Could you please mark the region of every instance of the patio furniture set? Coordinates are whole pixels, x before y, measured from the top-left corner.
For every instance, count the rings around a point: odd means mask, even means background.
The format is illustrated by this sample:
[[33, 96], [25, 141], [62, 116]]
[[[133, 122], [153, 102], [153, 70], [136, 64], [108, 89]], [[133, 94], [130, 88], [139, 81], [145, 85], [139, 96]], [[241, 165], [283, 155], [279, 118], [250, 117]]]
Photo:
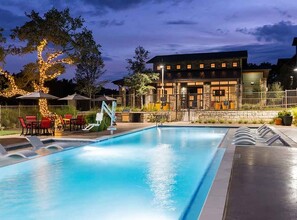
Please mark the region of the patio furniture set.
[[[24, 118], [22, 117], [18, 117], [21, 127], [22, 128], [21, 135], [52, 135], [54, 134], [55, 126], [55, 120], [57, 120], [53, 117], [43, 117], [39, 119], [34, 115], [29, 115]], [[83, 129], [86, 125], [86, 121], [83, 115], [79, 115], [75, 118], [70, 114], [66, 114], [65, 113], [64, 118], [61, 116], [59, 116], [60, 120], [62, 123], [63, 130], [65, 130], [69, 129], [69, 131]]]

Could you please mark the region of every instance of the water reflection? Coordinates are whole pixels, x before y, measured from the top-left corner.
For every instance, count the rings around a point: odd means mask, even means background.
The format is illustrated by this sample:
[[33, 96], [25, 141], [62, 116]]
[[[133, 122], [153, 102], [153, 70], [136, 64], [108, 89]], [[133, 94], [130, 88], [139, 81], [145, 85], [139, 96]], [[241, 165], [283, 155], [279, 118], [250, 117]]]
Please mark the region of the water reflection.
[[153, 199], [153, 205], [160, 208], [165, 208], [171, 210], [175, 210], [175, 203], [173, 199], [173, 193], [174, 189], [176, 172], [176, 168], [174, 164], [175, 156], [174, 152], [170, 145], [166, 144], [160, 144], [155, 148], [150, 150], [149, 154], [148, 169], [148, 183], [150, 188], [153, 193], [154, 198]]

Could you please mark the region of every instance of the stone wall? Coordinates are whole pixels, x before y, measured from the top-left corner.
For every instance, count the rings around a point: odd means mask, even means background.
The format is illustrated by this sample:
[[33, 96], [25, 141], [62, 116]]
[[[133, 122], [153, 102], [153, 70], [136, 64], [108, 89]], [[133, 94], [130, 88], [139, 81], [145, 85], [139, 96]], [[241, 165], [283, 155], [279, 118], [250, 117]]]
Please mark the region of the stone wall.
[[277, 116], [278, 111], [257, 111], [253, 110], [247, 111], [201, 111], [189, 110], [191, 111], [184, 112], [183, 116], [181, 120], [184, 121], [190, 121], [194, 122], [204, 120], [217, 120], [215, 121], [223, 120], [228, 121], [237, 122], [241, 120], [250, 122], [255, 121], [263, 121], [268, 122], [272, 120], [275, 116]]
[[[271, 121], [277, 115], [278, 111], [210, 111], [184, 110], [186, 111], [173, 112], [175, 111], [170, 112], [158, 113], [159, 115], [166, 114], [167, 119], [170, 121], [199, 122], [199, 121], [203, 122], [209, 120], [217, 122], [221, 121], [230, 122], [246, 121], [252, 123], [256, 121], [259, 123], [267, 123]], [[140, 112], [136, 113], [132, 112], [128, 114], [128, 120], [122, 120], [122, 113], [117, 113], [117, 122], [151, 122], [157, 112]]]

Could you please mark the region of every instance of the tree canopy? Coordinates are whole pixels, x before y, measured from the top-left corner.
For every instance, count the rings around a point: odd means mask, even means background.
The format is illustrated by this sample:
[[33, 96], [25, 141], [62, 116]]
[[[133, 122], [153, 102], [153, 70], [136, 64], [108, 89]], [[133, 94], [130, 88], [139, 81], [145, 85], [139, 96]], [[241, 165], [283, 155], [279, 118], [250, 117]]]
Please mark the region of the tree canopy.
[[97, 46], [92, 39], [84, 38], [86, 47], [80, 51], [80, 60], [77, 65], [74, 81], [75, 80], [77, 84], [77, 90], [91, 98], [93, 94], [94, 95], [101, 90], [102, 86], [108, 81], [100, 81], [100, 79], [104, 73], [104, 65], [103, 60], [101, 56], [100, 50], [99, 50], [101, 46], [98, 44]]
[[135, 94], [136, 96], [141, 98], [141, 109], [143, 106], [143, 101], [142, 96], [148, 93], [150, 89], [151, 90], [156, 88], [150, 85], [152, 83], [159, 78], [159, 74], [157, 73], [153, 73], [151, 69], [146, 69], [146, 62], [149, 58], [149, 52], [142, 47], [140, 46], [135, 49], [135, 54], [133, 58], [134, 59], [127, 59], [128, 64], [127, 69], [129, 73], [127, 77], [124, 78], [125, 87], [126, 86], [127, 86], [131, 92]]
[[[36, 60], [25, 65], [21, 73], [20, 80], [13, 74], [8, 72], [0, 67], [0, 74], [7, 78], [8, 86], [0, 94], [1, 96], [10, 97], [19, 94], [25, 94], [32, 90], [37, 91], [41, 90], [48, 93], [49, 89], [45, 86], [45, 82], [54, 79], [65, 72], [67, 65], [71, 65], [79, 63], [87, 48], [90, 53], [100, 54], [99, 49], [93, 38], [92, 33], [83, 26], [84, 20], [80, 17], [75, 18], [71, 17], [69, 9], [58, 11], [54, 7], [42, 16], [37, 12], [33, 11], [25, 15], [30, 19], [25, 24], [12, 30], [11, 37], [16, 43], [7, 47], [7, 51], [13, 55], [22, 55], [36, 53]], [[48, 114], [47, 101], [42, 98], [39, 103], [41, 114]], [[16, 81], [21, 81], [24, 83], [19, 83]]]

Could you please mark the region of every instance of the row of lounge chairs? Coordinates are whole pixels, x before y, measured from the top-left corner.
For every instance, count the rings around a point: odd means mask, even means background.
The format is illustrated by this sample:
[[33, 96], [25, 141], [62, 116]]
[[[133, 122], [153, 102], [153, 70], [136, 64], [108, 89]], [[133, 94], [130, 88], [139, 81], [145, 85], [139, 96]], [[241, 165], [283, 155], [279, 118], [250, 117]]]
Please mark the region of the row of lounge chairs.
[[[289, 145], [280, 135], [275, 133], [271, 128], [264, 124], [265, 125], [263, 125], [256, 129], [251, 130], [250, 128], [246, 127], [241, 127], [236, 130], [234, 134], [233, 144], [236, 145], [256, 145], [257, 141], [263, 143], [268, 144], [266, 145], [270, 146], [275, 142], [278, 140], [285, 146], [289, 146]], [[265, 138], [265, 136], [270, 133], [272, 133], [272, 136]]]
[[27, 158], [34, 157], [38, 155], [37, 151], [41, 149], [47, 149], [62, 150], [68, 145], [69, 147], [69, 143], [64, 142], [60, 143], [51, 144], [49, 145], [45, 145], [38, 137], [34, 136], [28, 136], [26, 138], [33, 147], [32, 150], [22, 150], [12, 153], [8, 153], [4, 147], [0, 144], [0, 157], [12, 157], [19, 156], [17, 157]]

